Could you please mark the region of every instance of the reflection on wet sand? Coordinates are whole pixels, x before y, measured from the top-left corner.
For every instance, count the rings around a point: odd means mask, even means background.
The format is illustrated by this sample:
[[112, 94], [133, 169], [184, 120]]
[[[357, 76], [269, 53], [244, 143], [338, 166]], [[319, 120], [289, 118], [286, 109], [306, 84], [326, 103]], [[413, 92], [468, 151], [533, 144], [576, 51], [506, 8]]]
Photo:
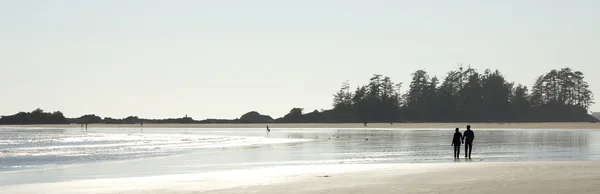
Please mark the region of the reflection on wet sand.
[[[187, 150], [159, 157], [150, 156], [135, 160], [115, 160], [120, 162], [78, 163], [82, 165], [55, 169], [46, 169], [33, 172], [15, 172], [8, 176], [0, 176], [0, 182], [13, 183], [41, 182], [102, 177], [106, 178], [117, 177], [146, 176], [166, 174], [209, 172], [213, 171], [295, 165], [346, 164], [405, 163], [442, 163], [453, 162], [451, 141], [453, 130], [430, 129], [408, 130], [312, 129], [273, 129], [269, 134], [269, 139], [274, 138], [306, 139], [311, 141], [276, 144], [269, 143], [235, 147], [203, 148], [186, 147]], [[473, 147], [472, 160], [462, 158], [456, 162], [509, 162], [532, 161], [581, 160], [600, 160], [600, 131], [586, 130], [475, 130], [476, 136]], [[182, 135], [266, 138], [264, 129], [145, 129], [144, 135], [156, 135], [161, 136], [178, 134]], [[133, 134], [140, 133], [138, 129], [89, 129], [88, 134]], [[44, 133], [60, 136], [73, 131], [41, 131], [31, 134]]]

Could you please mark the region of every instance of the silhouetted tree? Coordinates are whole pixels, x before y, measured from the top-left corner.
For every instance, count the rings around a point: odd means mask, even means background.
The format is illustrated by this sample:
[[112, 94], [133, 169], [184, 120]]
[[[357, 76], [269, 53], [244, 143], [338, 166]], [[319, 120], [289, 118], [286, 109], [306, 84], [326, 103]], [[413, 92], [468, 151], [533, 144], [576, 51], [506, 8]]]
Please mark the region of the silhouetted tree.
[[418, 70], [412, 74], [412, 80], [410, 84], [408, 93], [406, 93], [404, 98], [406, 103], [404, 108], [407, 119], [413, 121], [427, 121], [427, 118], [431, 116], [431, 112], [428, 112], [431, 110], [430, 106], [434, 106], [432, 103], [432, 97], [435, 93], [435, 85], [432, 89], [432, 84], [429, 80], [429, 76], [428, 76], [426, 71], [422, 70]]
[[493, 71], [487, 69], [482, 79], [483, 101], [483, 116], [486, 121], [508, 121], [511, 114], [510, 109], [510, 97], [513, 83], [508, 83], [505, 79], [503, 75], [497, 70]]
[[514, 88], [511, 100], [510, 99], [511, 104], [511, 108], [513, 113], [511, 119], [511, 120], [520, 122], [530, 120], [531, 116], [530, 114], [531, 108], [531, 103], [528, 99], [529, 95], [527, 87], [520, 84], [515, 88]]
[[343, 108], [350, 107], [352, 104], [352, 94], [350, 91], [350, 86], [349, 81], [347, 81], [343, 83], [342, 86], [339, 91], [335, 94], [334, 95], [334, 100], [333, 107], [336, 108]]
[[530, 100], [532, 107], [532, 113], [536, 115], [535, 118], [536, 121], [586, 121], [590, 118], [587, 116], [590, 105], [594, 103], [592, 93], [589, 89], [589, 85], [584, 79], [583, 73], [568, 68], [564, 68], [560, 70], [553, 70], [539, 77], [534, 84]]
[[461, 83], [461, 71], [451, 71], [447, 73], [447, 74], [442, 83], [437, 90], [436, 101], [435, 103], [439, 110], [438, 119], [437, 121], [446, 122], [455, 122], [459, 120], [458, 107], [460, 99]]

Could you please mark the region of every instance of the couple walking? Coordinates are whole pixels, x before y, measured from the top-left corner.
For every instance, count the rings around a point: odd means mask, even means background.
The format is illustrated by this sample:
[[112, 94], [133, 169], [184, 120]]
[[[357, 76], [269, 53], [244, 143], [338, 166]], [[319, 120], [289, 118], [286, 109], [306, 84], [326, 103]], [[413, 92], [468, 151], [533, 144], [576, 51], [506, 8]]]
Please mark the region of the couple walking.
[[[452, 144], [454, 147], [454, 158], [458, 159], [460, 154], [460, 149], [461, 143], [465, 143], [465, 158], [471, 158], [472, 144], [475, 137], [470, 125], [467, 125], [467, 129], [464, 133], [464, 137], [459, 131], [459, 128], [456, 128], [452, 142]], [[466, 144], [465, 142], [466, 139]]]

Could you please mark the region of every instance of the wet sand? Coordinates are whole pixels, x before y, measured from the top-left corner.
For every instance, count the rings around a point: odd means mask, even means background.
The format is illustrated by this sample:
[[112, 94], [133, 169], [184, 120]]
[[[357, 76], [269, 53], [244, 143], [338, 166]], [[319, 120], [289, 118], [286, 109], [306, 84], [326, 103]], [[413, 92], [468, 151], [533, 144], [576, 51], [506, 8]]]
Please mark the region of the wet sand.
[[595, 194], [600, 191], [600, 162], [534, 162], [512, 163], [473, 163], [462, 160], [462, 162], [438, 164], [400, 164], [378, 165], [331, 165], [276, 167], [252, 170], [238, 170], [208, 174], [182, 175], [116, 179], [104, 179], [51, 183], [16, 185], [0, 187], [1, 193], [155, 193], [160, 194], [183, 193], [215, 193], [226, 194], [249, 193], [274, 193], [311, 194], [325, 193], [334, 194], [359, 193], [376, 193], [380, 194], [409, 193], [480, 194], [478, 193], [495, 194], [542, 194], [551, 193], [560, 194], [564, 193]]
[[[138, 193], [142, 194], [155, 193], [161, 194], [182, 193], [285, 193], [300, 194], [329, 193], [334, 194], [357, 193], [429, 193], [470, 194], [531, 193], [535, 194], [556, 193], [600, 193], [600, 159], [600, 130], [582, 130], [590, 127], [565, 129], [558, 127], [560, 123], [550, 130], [537, 128], [497, 129], [491, 128], [477, 132], [477, 143], [472, 160], [453, 161], [447, 139], [452, 135], [443, 129], [425, 128], [414, 130], [407, 128], [396, 130], [364, 130], [358, 127], [350, 127], [346, 129], [316, 128], [299, 129], [291, 127], [274, 131], [266, 135], [270, 138], [308, 139], [313, 140], [300, 143], [257, 145], [225, 149], [198, 150], [174, 156], [75, 164], [54, 168], [0, 173], [0, 193]], [[3, 129], [8, 135], [23, 134], [17, 137], [38, 137], [44, 133], [55, 139], [73, 139], [69, 136], [111, 135], [128, 139], [140, 135], [144, 139], [165, 134], [192, 135], [199, 141], [203, 139], [193, 135], [207, 135], [263, 137], [265, 133], [263, 128], [223, 128], [218, 127], [197, 129], [183, 125], [171, 125], [172, 129], [150, 128], [142, 132], [131, 125], [120, 128], [109, 125], [84, 132], [78, 129], [76, 125], [70, 125], [73, 129], [64, 130], [53, 127], [42, 129], [24, 128], [20, 130]], [[183, 146], [189, 143], [176, 136], [167, 140]], [[93, 151], [95, 156], [99, 152], [111, 153], [111, 149], [103, 151]], [[123, 151], [112, 150], [117, 155]]]
[[[138, 129], [115, 128], [111, 129], [91, 129], [85, 132], [78, 129], [0, 129], [0, 142], [2, 149], [0, 155], [0, 185], [68, 182], [101, 178], [106, 179], [134, 178], [178, 174], [199, 174], [223, 171], [279, 167], [286, 170], [294, 166], [363, 165], [431, 163], [442, 164], [454, 163], [450, 141], [453, 130], [439, 129], [358, 130], [352, 129], [280, 129], [268, 134], [262, 129], [146, 129], [142, 132]], [[571, 161], [600, 161], [600, 130], [501, 130], [489, 129], [476, 131], [476, 141], [474, 146], [472, 163]]]
[[[143, 128], [266, 128], [267, 124], [271, 129], [284, 128], [328, 128], [351, 129], [362, 129], [366, 128], [377, 129], [409, 129], [432, 128], [454, 128], [458, 127], [463, 128], [468, 124], [472, 125], [473, 129], [600, 129], [600, 123], [582, 122], [572, 122], [560, 123], [549, 122], [547, 123], [392, 123], [369, 123], [367, 127], [364, 127], [363, 123], [275, 123], [251, 124], [144, 124]], [[81, 125], [73, 124], [67, 124], [63, 125], [0, 125], [0, 128], [81, 128]], [[89, 124], [87, 128], [142, 128], [139, 124]]]
[[570, 193], [591, 194], [600, 193], [600, 186], [596, 183], [600, 182], [600, 163], [596, 162], [542, 162], [538, 163], [470, 163], [448, 164], [443, 167], [425, 164], [423, 172], [414, 172], [406, 173], [407, 169], [400, 166], [383, 168], [361, 172], [334, 174], [327, 177], [312, 177], [292, 182], [231, 189], [208, 192], [197, 192], [201, 193], [219, 193], [223, 194], [246, 193], [282, 193], [303, 194], [328, 193], [332, 194], [355, 193], [376, 193], [380, 194], [405, 193], [433, 193], [456, 194], [523, 194]]
[[[76, 161], [62, 165], [53, 161], [54, 166], [22, 171], [8, 171], [0, 174], [0, 193], [156, 193], [160, 194], [183, 193], [286, 193], [304, 194], [325, 193], [339, 194], [350, 193], [434, 193], [467, 194], [484, 193], [488, 194], [511, 193], [599, 193], [600, 171], [600, 131], [568, 129], [545, 130], [491, 129], [478, 131], [472, 160], [452, 160], [448, 138], [452, 133], [444, 129], [361, 130], [364, 128], [333, 129], [327, 128], [302, 129], [294, 128], [275, 130], [267, 135], [263, 129], [222, 128], [214, 129], [175, 128], [171, 129], [150, 128], [143, 131], [133, 128], [92, 128], [85, 132], [78, 129], [38, 129], [24, 128], [19, 130], [3, 129], [7, 138], [0, 143], [16, 146], [15, 141], [24, 141], [23, 145], [29, 145], [29, 140], [50, 140], [48, 146], [35, 148], [52, 157], [38, 156], [37, 152], [30, 157], [12, 157], [15, 165], [25, 165], [25, 161], [48, 161], [53, 158], [59, 161]], [[149, 144], [154, 137], [162, 137], [145, 151], [152, 152], [171, 151], [169, 145], [197, 148], [207, 138], [201, 137], [212, 135], [228, 137], [240, 136], [252, 138], [269, 136], [264, 140], [279, 139], [307, 139], [312, 141], [294, 143], [254, 145], [221, 149], [196, 149], [169, 156], [106, 160], [112, 154], [120, 155], [129, 153], [114, 145], [98, 151], [97, 146], [108, 142], [89, 143], [96, 137], [101, 140], [112, 139], [117, 143]], [[80, 145], [75, 151], [83, 151], [74, 158], [70, 154], [62, 155], [61, 148], [71, 151], [73, 145]], [[28, 153], [15, 148], [9, 148], [4, 155]], [[11, 157], [6, 157], [1, 164], [10, 166]], [[86, 162], [86, 153], [92, 153]], [[47, 148], [58, 153], [46, 152]]]

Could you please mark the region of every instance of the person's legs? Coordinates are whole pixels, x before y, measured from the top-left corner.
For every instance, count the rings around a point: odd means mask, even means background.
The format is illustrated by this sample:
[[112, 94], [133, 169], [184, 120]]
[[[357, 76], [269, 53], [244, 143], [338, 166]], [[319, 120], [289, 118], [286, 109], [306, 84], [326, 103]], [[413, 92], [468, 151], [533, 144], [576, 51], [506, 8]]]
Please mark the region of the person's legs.
[[455, 144], [453, 147], [453, 157], [456, 158], [456, 153], [457, 153]]
[[454, 158], [458, 158], [460, 153], [460, 145], [454, 145]]
[[471, 158], [472, 146], [472, 142], [469, 142], [468, 147], [469, 147], [468, 158]]
[[454, 155], [454, 158], [456, 158], [456, 146], [451, 147], [454, 148], [454, 153], [453, 151]]
[[468, 143], [465, 143], [465, 159], [467, 157], [468, 149]]

